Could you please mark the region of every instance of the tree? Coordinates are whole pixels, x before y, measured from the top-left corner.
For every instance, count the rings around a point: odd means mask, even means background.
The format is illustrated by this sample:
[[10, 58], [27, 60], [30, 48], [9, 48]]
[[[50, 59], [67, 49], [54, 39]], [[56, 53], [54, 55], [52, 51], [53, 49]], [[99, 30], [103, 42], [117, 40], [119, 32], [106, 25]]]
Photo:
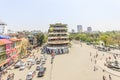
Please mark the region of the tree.
[[47, 41], [47, 36], [45, 34], [41, 33], [37, 33], [36, 35], [38, 46], [40, 46]]

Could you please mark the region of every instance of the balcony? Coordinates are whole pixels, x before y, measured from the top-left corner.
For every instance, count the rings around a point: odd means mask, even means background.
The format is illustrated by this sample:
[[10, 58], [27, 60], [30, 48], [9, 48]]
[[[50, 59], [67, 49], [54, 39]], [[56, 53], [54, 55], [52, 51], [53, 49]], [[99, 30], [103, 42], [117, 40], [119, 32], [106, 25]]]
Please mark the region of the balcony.
[[69, 43], [69, 40], [60, 40], [56, 41], [49, 41], [48, 44], [64, 44]]
[[67, 34], [68, 36], [68, 32], [49, 32], [49, 36], [51, 34]]
[[56, 36], [54, 37], [48, 37], [48, 41], [50, 39], [68, 39], [70, 37], [66, 36], [59, 36], [61, 37]]
[[67, 32], [68, 30], [69, 29], [62, 27], [64, 28], [56, 28], [50, 27], [52, 28], [49, 28], [48, 32]]

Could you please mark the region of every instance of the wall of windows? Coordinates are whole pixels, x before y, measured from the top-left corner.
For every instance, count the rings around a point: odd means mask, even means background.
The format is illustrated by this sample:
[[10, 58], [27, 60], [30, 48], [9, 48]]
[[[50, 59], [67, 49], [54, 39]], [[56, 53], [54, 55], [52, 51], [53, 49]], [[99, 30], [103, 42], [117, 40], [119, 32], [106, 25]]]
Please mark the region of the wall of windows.
[[6, 54], [5, 45], [0, 45], [0, 61], [2, 61], [6, 59]]
[[0, 61], [2, 61], [6, 59], [7, 58], [6, 53], [6, 51], [2, 51], [1, 53], [0, 51]]

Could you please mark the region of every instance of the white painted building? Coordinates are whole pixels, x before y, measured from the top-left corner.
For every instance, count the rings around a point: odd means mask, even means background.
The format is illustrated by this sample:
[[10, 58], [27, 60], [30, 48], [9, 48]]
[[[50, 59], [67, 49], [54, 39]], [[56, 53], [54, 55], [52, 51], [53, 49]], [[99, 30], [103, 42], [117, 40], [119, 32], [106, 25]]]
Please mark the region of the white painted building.
[[0, 34], [7, 34], [7, 30], [6, 27], [7, 29], [7, 24], [3, 23], [5, 22], [0, 21]]

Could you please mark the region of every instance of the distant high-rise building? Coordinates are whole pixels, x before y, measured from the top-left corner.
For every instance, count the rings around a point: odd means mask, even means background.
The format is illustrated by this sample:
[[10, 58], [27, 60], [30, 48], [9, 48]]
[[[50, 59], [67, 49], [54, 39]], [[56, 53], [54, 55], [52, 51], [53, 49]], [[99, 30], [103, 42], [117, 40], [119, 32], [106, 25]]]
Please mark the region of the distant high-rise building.
[[87, 27], [87, 32], [92, 32], [92, 27]]
[[8, 25], [0, 21], [0, 34], [6, 34], [7, 32], [7, 30], [6, 27]]
[[75, 30], [73, 28], [71, 32], [74, 33], [75, 33]]
[[77, 32], [79, 33], [83, 32], [83, 30], [82, 25], [77, 25]]

